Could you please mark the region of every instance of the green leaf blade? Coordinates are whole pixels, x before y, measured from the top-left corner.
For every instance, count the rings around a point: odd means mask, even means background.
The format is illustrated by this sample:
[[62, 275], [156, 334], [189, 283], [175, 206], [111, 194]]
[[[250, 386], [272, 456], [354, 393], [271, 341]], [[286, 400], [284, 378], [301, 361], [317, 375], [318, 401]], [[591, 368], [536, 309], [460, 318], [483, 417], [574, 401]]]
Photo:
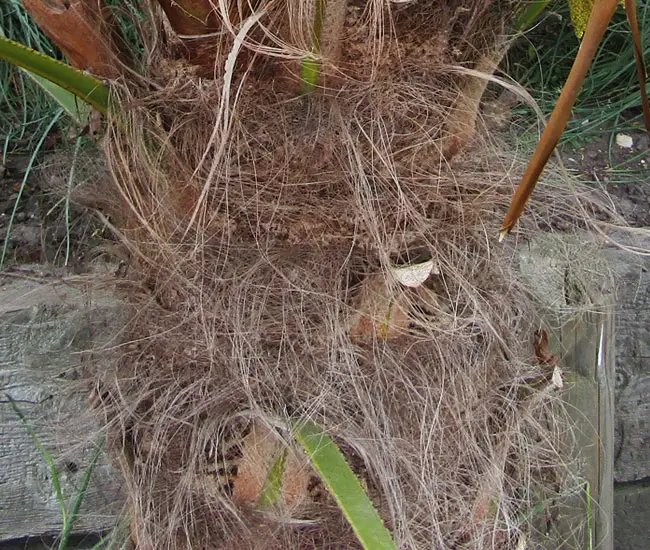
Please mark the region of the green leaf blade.
[[536, 0], [532, 2], [525, 4], [517, 15], [514, 26], [517, 31], [522, 32], [528, 29], [539, 15], [545, 10], [550, 2], [550, 0]]
[[[84, 126], [87, 122], [90, 111], [90, 108], [87, 103], [78, 100], [77, 96], [47, 79], [31, 72], [20, 66], [20, 70], [40, 86], [47, 94], [57, 102], [74, 121], [78, 126]], [[0, 26], [0, 37], [6, 37], [4, 31]]]
[[5, 37], [0, 36], [0, 58], [5, 60], [34, 74], [46, 79], [73, 94], [104, 114], [108, 112], [109, 100], [109, 88], [96, 78], [43, 54], [31, 49]]
[[34, 429], [28, 422], [26, 417], [13, 398], [9, 395], [5, 394], [14, 412], [25, 427], [29, 435], [45, 461], [48, 467], [49, 472], [53, 488], [54, 488], [57, 500], [61, 509], [63, 524], [66, 525], [68, 516], [65, 502], [59, 476], [53, 457], [45, 447]]
[[316, 88], [320, 72], [321, 62], [312, 55], [308, 55], [302, 59], [301, 64], [300, 77], [302, 81], [302, 94], [311, 94]]
[[45, 78], [31, 72], [25, 69], [21, 69], [31, 78], [40, 85], [43, 90], [59, 104], [78, 126], [83, 126], [87, 123], [90, 112], [90, 108], [88, 104], [80, 100], [77, 96], [65, 89], [50, 81]]
[[329, 436], [317, 425], [310, 421], [303, 421], [294, 425], [293, 434], [304, 450], [338, 504], [341, 510], [352, 527], [359, 541], [366, 550], [396, 550], [396, 545], [374, 506], [346, 461], [341, 451]]
[[82, 503], [87, 492], [91, 477], [94, 471], [102, 449], [101, 445], [96, 444], [92, 452], [89, 464], [84, 474], [81, 486], [78, 490], [76, 497], [72, 505], [64, 525], [63, 531], [59, 543], [59, 550], [66, 550], [74, 525], [78, 518]]

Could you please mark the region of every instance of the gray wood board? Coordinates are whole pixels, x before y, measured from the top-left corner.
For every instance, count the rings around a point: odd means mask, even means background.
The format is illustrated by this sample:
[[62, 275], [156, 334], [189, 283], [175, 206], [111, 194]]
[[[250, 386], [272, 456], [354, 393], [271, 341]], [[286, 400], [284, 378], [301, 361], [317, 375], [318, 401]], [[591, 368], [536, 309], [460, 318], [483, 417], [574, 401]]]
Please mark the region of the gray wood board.
[[564, 492], [570, 493], [555, 505], [558, 520], [554, 522], [552, 535], [544, 547], [591, 548], [613, 549], [613, 471], [615, 348], [613, 293], [613, 282], [602, 252], [594, 242], [581, 236], [541, 235], [531, 242], [523, 244], [519, 249], [520, 270], [532, 293], [545, 311], [545, 320], [553, 329], [550, 336], [553, 351], [558, 354], [566, 377], [566, 389], [563, 396], [574, 427], [567, 441], [573, 448], [573, 467]]
[[[575, 237], [550, 235], [536, 237], [533, 242], [520, 245], [520, 268], [537, 298], [549, 311], [561, 314], [571, 306], [570, 302], [581, 298], [581, 294], [600, 293], [608, 297], [613, 305], [615, 319], [615, 410], [614, 433], [614, 478], [618, 483], [650, 478], [650, 256], [639, 255], [610, 244], [605, 246], [596, 242], [592, 235], [583, 234]], [[619, 242], [640, 250], [650, 250], [650, 237], [619, 234], [614, 237]], [[567, 285], [571, 279], [577, 283]]]
[[[626, 482], [650, 477], [650, 257], [636, 256], [618, 249], [608, 249], [606, 255], [616, 283], [616, 413], [615, 436], [615, 481]], [[650, 250], [650, 240], [646, 240], [645, 245]]]
[[[79, 380], [88, 350], [101, 346], [106, 334], [115, 334], [122, 319], [120, 306], [108, 292], [95, 292], [61, 283], [47, 283], [37, 280], [2, 277], [0, 283], [0, 463], [0, 541], [29, 536], [44, 536], [59, 533], [62, 527], [62, 515], [46, 461], [23, 423], [19, 421], [6, 396], [11, 395], [40, 439], [54, 459], [68, 506], [76, 494], [88, 465], [94, 444], [99, 441], [98, 429], [87, 404], [88, 389], [81, 388]], [[120, 475], [102, 455], [90, 481], [79, 519], [74, 528], [74, 533], [97, 532], [112, 528], [123, 507]]]
[[650, 546], [650, 481], [646, 482], [625, 484], [616, 487], [614, 502], [615, 515], [614, 522], [614, 530], [615, 548], [619, 550], [647, 550]]

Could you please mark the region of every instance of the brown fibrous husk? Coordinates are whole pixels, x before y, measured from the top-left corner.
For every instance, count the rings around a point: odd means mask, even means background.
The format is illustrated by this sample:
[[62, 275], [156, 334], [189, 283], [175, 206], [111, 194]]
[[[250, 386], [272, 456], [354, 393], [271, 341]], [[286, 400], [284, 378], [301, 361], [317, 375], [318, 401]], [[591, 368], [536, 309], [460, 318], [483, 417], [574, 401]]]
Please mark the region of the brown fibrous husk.
[[[511, 3], [457, 2], [413, 2], [401, 8], [374, 1], [349, 8], [337, 60], [324, 63], [324, 87], [309, 95], [296, 94], [295, 68], [308, 45], [297, 40], [313, 14], [306, 1], [291, 10], [269, 9], [238, 42], [227, 32], [216, 51], [215, 80], [201, 80], [190, 66], [168, 60], [160, 46], [152, 52], [146, 74], [114, 89], [121, 105], [104, 144], [114, 185], [102, 206], [130, 255], [130, 271], [121, 287], [134, 312], [117, 366], [96, 370], [104, 416], [129, 485], [133, 538], [139, 548], [357, 548], [355, 536], [315, 472], [301, 459], [287, 427], [297, 419], [312, 417], [333, 437], [360, 478], [400, 548], [514, 548], [528, 528], [529, 510], [563, 484], [564, 413], [546, 365], [536, 364], [532, 340], [539, 321], [535, 305], [514, 270], [512, 244], [496, 244], [499, 225], [521, 168], [503, 144], [481, 132], [451, 166], [442, 153], [446, 124], [467, 79], [449, 68], [461, 64], [469, 68], [504, 44], [493, 30], [502, 28]], [[255, 468], [284, 445], [291, 458], [285, 495], [270, 509], [255, 503], [244, 477], [259, 486]], [[542, 220], [545, 228], [574, 219], [577, 203], [563, 186], [545, 186], [532, 205], [527, 220]], [[403, 287], [391, 277], [392, 266], [431, 260], [437, 268], [419, 288]], [[246, 464], [246, 476], [238, 477], [237, 464]], [[529, 221], [522, 234], [539, 225]]]

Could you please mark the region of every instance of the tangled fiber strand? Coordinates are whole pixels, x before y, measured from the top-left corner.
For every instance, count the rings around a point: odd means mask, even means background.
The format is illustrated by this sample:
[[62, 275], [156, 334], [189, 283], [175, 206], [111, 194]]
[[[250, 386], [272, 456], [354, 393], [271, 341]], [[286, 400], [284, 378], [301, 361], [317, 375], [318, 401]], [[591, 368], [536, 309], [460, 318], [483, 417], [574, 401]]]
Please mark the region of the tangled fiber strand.
[[[493, 238], [512, 190], [505, 156], [485, 147], [466, 153], [451, 169], [441, 153], [445, 124], [462, 83], [443, 67], [450, 41], [483, 49], [493, 39], [470, 13], [462, 30], [455, 25], [421, 36], [422, 27], [412, 28], [420, 43], [397, 34], [421, 14], [427, 21], [431, 13], [467, 14], [448, 3], [420, 2], [368, 32], [367, 13], [387, 12], [370, 2], [357, 27], [346, 25], [345, 36], [360, 35], [366, 38], [343, 43], [343, 58], [357, 78], [308, 97], [276, 89], [250, 65], [242, 68], [231, 54], [216, 82], [199, 80], [185, 68], [153, 55], [146, 79], [115, 89], [125, 113], [110, 129], [106, 142], [107, 162], [115, 184], [110, 215], [131, 255], [132, 290], [126, 298], [137, 312], [130, 327], [132, 340], [115, 369], [97, 372], [105, 412], [130, 488], [133, 536], [140, 548], [357, 548], [355, 536], [309, 466], [296, 458], [295, 491], [269, 512], [244, 497], [244, 469], [250, 474], [254, 451], [277, 440], [291, 449], [285, 426], [298, 418], [313, 417], [334, 436], [402, 548], [511, 548], [527, 528], [526, 511], [562, 484], [563, 409], [549, 386], [547, 367], [534, 363], [531, 338], [538, 323], [534, 305], [510, 268], [511, 248], [495, 247]], [[418, 288], [401, 287], [390, 274], [393, 265], [432, 259], [437, 270]], [[565, 190], [549, 189], [533, 207], [552, 220], [575, 218], [576, 208]], [[247, 34], [236, 46], [256, 58], [269, 50], [255, 53]], [[352, 63], [365, 41], [370, 63]], [[438, 52], [427, 62], [421, 51]], [[384, 37], [381, 49], [369, 37]]]

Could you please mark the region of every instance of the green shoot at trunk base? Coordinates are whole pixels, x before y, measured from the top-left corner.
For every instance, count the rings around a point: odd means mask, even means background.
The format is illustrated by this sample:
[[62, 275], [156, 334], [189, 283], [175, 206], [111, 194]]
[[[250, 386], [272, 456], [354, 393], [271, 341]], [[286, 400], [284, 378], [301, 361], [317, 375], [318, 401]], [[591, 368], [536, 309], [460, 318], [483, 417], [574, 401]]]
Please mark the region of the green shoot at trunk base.
[[299, 422], [293, 426], [293, 434], [304, 450], [352, 527], [361, 545], [367, 550], [396, 550], [396, 546], [391, 536], [370, 499], [361, 486], [359, 481], [347, 463], [341, 451], [328, 435], [315, 423], [308, 420]]

